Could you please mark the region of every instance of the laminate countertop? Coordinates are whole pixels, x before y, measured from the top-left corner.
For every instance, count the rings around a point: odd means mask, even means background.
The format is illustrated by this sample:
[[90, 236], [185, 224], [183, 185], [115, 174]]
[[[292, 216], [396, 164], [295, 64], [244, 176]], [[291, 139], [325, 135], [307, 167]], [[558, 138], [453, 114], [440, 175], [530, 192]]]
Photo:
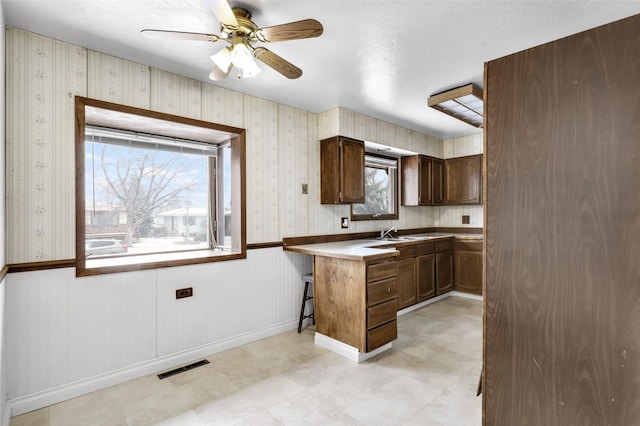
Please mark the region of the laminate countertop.
[[464, 240], [482, 240], [483, 234], [461, 233], [426, 233], [422, 234], [405, 235], [382, 240], [373, 238], [369, 239], [361, 239], [321, 243], [285, 246], [283, 250], [317, 256], [366, 261], [398, 256], [400, 252], [395, 248], [402, 245], [412, 245], [452, 238]]

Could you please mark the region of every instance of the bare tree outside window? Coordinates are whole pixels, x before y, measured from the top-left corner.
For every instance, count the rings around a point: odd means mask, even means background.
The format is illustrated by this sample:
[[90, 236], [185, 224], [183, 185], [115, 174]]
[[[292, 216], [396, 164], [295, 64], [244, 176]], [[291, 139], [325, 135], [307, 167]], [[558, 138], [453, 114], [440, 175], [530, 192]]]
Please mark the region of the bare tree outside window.
[[397, 218], [396, 196], [397, 190], [397, 159], [376, 157], [367, 155], [365, 158], [365, 169], [364, 173], [365, 185], [365, 204], [352, 204], [352, 217], [354, 220], [363, 219], [388, 219], [393, 217]]
[[[194, 171], [189, 156], [156, 151], [133, 148], [125, 148], [113, 145], [102, 144], [100, 156], [100, 164], [103, 180], [101, 185], [107, 199], [113, 199], [117, 205], [122, 207], [126, 215], [126, 232], [124, 241], [128, 246], [132, 245], [134, 236], [141, 236], [141, 227], [145, 224], [149, 226], [153, 223], [153, 215], [161, 209], [182, 204], [184, 200], [184, 195], [197, 189], [206, 191], [206, 180], [202, 179], [198, 183], [198, 177]], [[201, 207], [206, 207], [206, 199]]]
[[148, 136], [139, 140], [125, 132], [107, 131], [103, 137], [100, 129], [93, 129], [94, 133], [101, 136], [88, 138], [85, 144], [85, 185], [86, 215], [85, 239], [88, 246], [105, 239], [122, 242], [120, 251], [112, 250], [107, 253], [93, 252], [92, 256], [100, 254], [119, 255], [205, 249], [211, 248], [212, 225], [210, 202], [211, 188], [215, 186], [216, 177], [209, 174], [209, 162], [214, 159], [218, 149], [208, 150], [181, 143], [186, 146], [168, 145], [164, 141]]

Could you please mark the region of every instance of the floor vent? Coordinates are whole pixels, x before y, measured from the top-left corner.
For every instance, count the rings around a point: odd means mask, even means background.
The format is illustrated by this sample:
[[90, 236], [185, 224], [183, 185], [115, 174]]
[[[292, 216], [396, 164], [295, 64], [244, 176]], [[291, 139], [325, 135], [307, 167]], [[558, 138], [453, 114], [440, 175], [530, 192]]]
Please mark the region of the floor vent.
[[158, 373], [158, 378], [161, 379], [167, 378], [186, 371], [208, 364], [209, 364], [209, 360], [202, 360], [179, 368], [178, 368], [159, 374]]

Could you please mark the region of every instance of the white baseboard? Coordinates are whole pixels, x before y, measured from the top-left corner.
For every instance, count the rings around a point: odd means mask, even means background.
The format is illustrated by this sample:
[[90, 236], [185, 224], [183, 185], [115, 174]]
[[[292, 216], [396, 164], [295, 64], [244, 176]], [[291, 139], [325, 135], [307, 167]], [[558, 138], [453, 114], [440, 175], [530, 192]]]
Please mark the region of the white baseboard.
[[5, 409], [4, 415], [2, 419], [0, 419], [0, 424], [3, 426], [9, 426], [10, 424], [11, 412], [10, 408], [8, 404], [6, 404]]
[[363, 362], [392, 347], [392, 343], [388, 343], [372, 351], [365, 353], [360, 353], [358, 349], [352, 346], [316, 332], [314, 338], [314, 343], [317, 345], [329, 350], [350, 360], [357, 363]]
[[444, 299], [450, 297], [452, 292], [447, 293], [443, 294], [413, 305], [412, 305], [397, 312], [397, 315], [400, 316], [428, 305], [439, 301]]
[[398, 316], [408, 313], [414, 310], [419, 309], [430, 304], [434, 303], [449, 297], [462, 297], [477, 300], [483, 300], [482, 296], [463, 292], [455, 291], [451, 291], [416, 304], [403, 309], [397, 312]]
[[[150, 374], [156, 373], [201, 359], [211, 355], [249, 343], [279, 334], [297, 328], [298, 324], [298, 319], [279, 324], [190, 349], [150, 360], [124, 368], [35, 393], [15, 398], [7, 401], [6, 412], [6, 417], [19, 415], [118, 384]], [[3, 418], [3, 426], [9, 426], [9, 421]]]
[[456, 291], [449, 292], [451, 296], [456, 296], [461, 297], [482, 301], [483, 299], [484, 298], [480, 295], [473, 294], [469, 293]]

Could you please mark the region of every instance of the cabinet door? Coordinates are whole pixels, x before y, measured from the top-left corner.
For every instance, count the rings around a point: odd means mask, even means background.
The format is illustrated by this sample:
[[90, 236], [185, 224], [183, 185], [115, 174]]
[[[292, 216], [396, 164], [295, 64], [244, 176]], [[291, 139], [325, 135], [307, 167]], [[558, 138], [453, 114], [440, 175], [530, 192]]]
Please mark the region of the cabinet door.
[[444, 204], [482, 204], [481, 190], [482, 166], [481, 155], [446, 159], [444, 166], [444, 185], [445, 191]]
[[421, 256], [416, 258], [417, 268], [417, 303], [435, 296], [435, 275], [436, 267], [435, 254], [430, 254]]
[[453, 251], [446, 251], [444, 252], [436, 253], [436, 294], [439, 295], [452, 290], [453, 288]]
[[433, 203], [432, 180], [432, 161], [429, 157], [419, 156], [419, 205], [430, 205]]
[[365, 153], [364, 142], [341, 138], [341, 162], [340, 166], [341, 182], [341, 195], [340, 199], [341, 203], [365, 203], [364, 173], [364, 159]]
[[402, 309], [408, 306], [415, 304], [417, 299], [416, 282], [416, 257], [403, 259], [398, 261], [398, 277], [397, 281], [398, 287], [398, 309]]
[[361, 203], [365, 201], [364, 188], [364, 142], [340, 137], [333, 137], [321, 141], [321, 165], [320, 172], [321, 188], [321, 204], [340, 204]]
[[[444, 164], [442, 160], [436, 159], [422, 155], [404, 156], [401, 161], [401, 167], [402, 177], [401, 181], [402, 189], [402, 206], [433, 205], [435, 193], [434, 194], [433, 175], [434, 171], [433, 164]], [[442, 168], [440, 166], [437, 179], [439, 187], [438, 192], [441, 201], [442, 198]]]
[[437, 159], [431, 159], [432, 167], [432, 200], [433, 204], [438, 205], [443, 204], [444, 200], [444, 161]]
[[455, 290], [481, 295], [482, 293], [482, 252], [472, 251], [463, 251], [455, 249]]

